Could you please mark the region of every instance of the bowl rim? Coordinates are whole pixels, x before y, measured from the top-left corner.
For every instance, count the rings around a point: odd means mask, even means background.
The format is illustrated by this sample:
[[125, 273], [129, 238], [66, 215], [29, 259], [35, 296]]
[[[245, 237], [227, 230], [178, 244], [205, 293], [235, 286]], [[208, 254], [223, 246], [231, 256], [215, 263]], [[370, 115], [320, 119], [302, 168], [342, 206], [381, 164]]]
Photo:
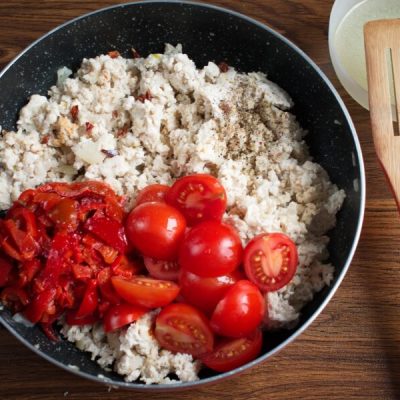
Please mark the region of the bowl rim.
[[267, 31], [289, 46], [303, 58], [309, 64], [325, 83], [333, 94], [343, 113], [349, 126], [353, 139], [357, 155], [359, 173], [360, 177], [359, 187], [360, 193], [360, 207], [357, 226], [349, 254], [342, 270], [338, 276], [334, 285], [330, 287], [328, 295], [309, 318], [293, 333], [278, 346], [248, 363], [231, 371], [195, 381], [169, 384], [161, 384], [147, 385], [143, 383], [125, 382], [126, 381], [116, 382], [104, 376], [95, 376], [80, 370], [73, 369], [53, 358], [34, 346], [16, 331], [0, 316], [0, 323], [15, 337], [30, 350], [54, 365], [83, 378], [115, 388], [121, 388], [139, 391], [165, 392], [196, 388], [204, 385], [221, 381], [243, 372], [261, 363], [281, 350], [305, 331], [324, 309], [336, 292], [348, 270], [354, 255], [360, 236], [364, 217], [366, 189], [364, 161], [361, 148], [355, 128], [346, 106], [335, 88], [328, 78], [311, 58], [307, 54], [291, 41], [267, 25], [253, 18], [233, 10], [212, 4], [189, 0], [141, 0], [104, 7], [84, 14], [69, 20], [57, 26], [41, 36], [29, 45], [5, 66], [0, 73], [0, 79], [13, 64], [33, 47], [47, 37], [71, 24], [83, 19], [109, 10], [149, 4], [184, 4], [218, 11], [242, 19]]

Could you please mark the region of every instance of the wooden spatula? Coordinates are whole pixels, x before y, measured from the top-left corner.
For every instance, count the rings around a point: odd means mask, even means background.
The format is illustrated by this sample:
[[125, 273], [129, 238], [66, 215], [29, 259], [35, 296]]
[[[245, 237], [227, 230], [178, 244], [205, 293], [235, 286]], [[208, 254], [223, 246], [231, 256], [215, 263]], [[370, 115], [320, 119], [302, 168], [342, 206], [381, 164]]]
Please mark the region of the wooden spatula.
[[[366, 23], [364, 27], [364, 33], [367, 69], [368, 81], [368, 90], [373, 139], [377, 156], [390, 184], [400, 212], [400, 86], [400, 19], [393, 20], [377, 20]], [[395, 96], [397, 119], [397, 126], [393, 124], [392, 110], [390, 90], [390, 78], [392, 74], [395, 90]]]

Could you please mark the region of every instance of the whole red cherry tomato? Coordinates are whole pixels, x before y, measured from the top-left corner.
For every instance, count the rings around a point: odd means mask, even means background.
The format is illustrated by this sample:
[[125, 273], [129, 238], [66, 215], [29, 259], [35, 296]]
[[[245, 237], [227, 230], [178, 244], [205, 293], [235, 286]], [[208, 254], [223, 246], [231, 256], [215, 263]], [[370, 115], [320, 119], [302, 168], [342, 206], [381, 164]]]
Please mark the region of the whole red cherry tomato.
[[151, 203], [144, 203], [133, 209], [130, 213], [126, 221], [125, 228], [128, 239], [139, 252], [145, 256], [167, 261], [172, 261], [176, 259], [179, 247], [183, 238], [186, 227], [186, 221], [180, 212], [167, 204], [163, 203], [149, 202]]
[[190, 230], [185, 237], [180, 248], [179, 261], [182, 269], [203, 277], [215, 277], [230, 273], [238, 267], [242, 258], [242, 247], [240, 239], [237, 233], [231, 226], [214, 221], [206, 221], [197, 225]]

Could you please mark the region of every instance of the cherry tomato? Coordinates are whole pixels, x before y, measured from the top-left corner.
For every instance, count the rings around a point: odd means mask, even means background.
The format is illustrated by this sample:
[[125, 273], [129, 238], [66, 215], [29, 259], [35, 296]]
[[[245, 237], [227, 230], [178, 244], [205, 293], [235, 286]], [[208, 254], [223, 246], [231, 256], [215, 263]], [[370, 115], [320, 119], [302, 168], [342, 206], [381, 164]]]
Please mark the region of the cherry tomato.
[[173, 261], [177, 256], [178, 250], [184, 235], [186, 226], [185, 220], [181, 213], [172, 207], [164, 203], [151, 202], [142, 204], [132, 210], [129, 215], [126, 222], [126, 233], [129, 240], [135, 248], [139, 250], [142, 255], [162, 260]]
[[235, 283], [227, 292], [223, 299], [217, 305], [212, 315], [210, 323], [213, 330], [218, 335], [230, 337], [243, 337], [249, 334], [259, 326], [263, 319], [265, 311], [265, 301], [258, 288], [252, 283], [246, 280], [242, 280]]
[[79, 319], [85, 317], [94, 313], [97, 308], [98, 302], [97, 281], [93, 279], [88, 282], [81, 304], [79, 308], [76, 313], [75, 317]]
[[115, 305], [109, 308], [104, 317], [103, 321], [104, 331], [109, 332], [117, 329], [121, 327], [129, 324], [137, 320], [142, 316], [149, 311], [148, 309], [143, 307], [130, 304], [122, 303], [124, 304]]
[[150, 275], [151, 276], [158, 279], [177, 281], [179, 277], [180, 267], [177, 261], [167, 261], [157, 260], [149, 257], [145, 257], [144, 260], [145, 265]]
[[214, 338], [207, 319], [200, 311], [190, 305], [178, 303], [174, 303], [169, 305], [162, 310], [157, 317], [154, 332], [155, 336], [162, 348], [175, 352], [189, 353], [195, 356], [209, 352], [213, 349]]
[[226, 209], [227, 200], [225, 191], [223, 187], [216, 178], [210, 175], [201, 174], [182, 177], [176, 181], [167, 193], [165, 198], [167, 203], [173, 206], [181, 211], [190, 225], [194, 225], [205, 220], [214, 220], [221, 221], [223, 215]]
[[185, 237], [180, 248], [179, 259], [179, 263], [183, 269], [203, 277], [215, 277], [230, 273], [237, 268], [241, 261], [242, 255], [242, 247], [240, 239], [233, 227], [214, 221], [205, 221], [192, 228]]
[[165, 196], [168, 190], [169, 190], [169, 186], [161, 184], [154, 184], [148, 186], [141, 190], [137, 196], [135, 204], [135, 206], [137, 206], [143, 203], [150, 202], [165, 202]]
[[213, 352], [206, 354], [201, 357], [201, 361], [208, 367], [218, 372], [226, 372], [239, 367], [255, 359], [260, 353], [262, 345], [262, 336], [261, 331], [257, 330], [246, 337], [235, 339], [224, 339], [219, 343], [216, 346]]
[[242, 274], [238, 270], [225, 275], [217, 277], [210, 277], [210, 278], [198, 276], [187, 271], [181, 271], [179, 281], [181, 289], [181, 294], [186, 302], [196, 307], [208, 315], [213, 312], [217, 304], [224, 296], [228, 290], [234, 283], [243, 278]]
[[162, 307], [172, 302], [177, 296], [179, 292], [179, 286], [174, 282], [162, 280], [158, 280], [141, 276], [133, 277], [133, 279], [128, 280], [118, 276], [115, 276], [110, 279], [118, 295], [128, 303], [145, 307], [152, 308]]
[[261, 234], [252, 239], [247, 245], [244, 252], [244, 266], [247, 277], [259, 287], [263, 291], [275, 291], [288, 284], [295, 274], [298, 262], [298, 255], [296, 246], [290, 238], [281, 233], [272, 233], [270, 234]]

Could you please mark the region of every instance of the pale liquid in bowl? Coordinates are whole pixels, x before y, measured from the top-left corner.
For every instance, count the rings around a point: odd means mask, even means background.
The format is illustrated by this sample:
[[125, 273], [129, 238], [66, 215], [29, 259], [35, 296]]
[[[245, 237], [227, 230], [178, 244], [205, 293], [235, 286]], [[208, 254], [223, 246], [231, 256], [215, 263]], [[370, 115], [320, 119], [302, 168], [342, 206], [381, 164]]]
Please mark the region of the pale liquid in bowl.
[[[400, 18], [400, 0], [365, 0], [350, 9], [338, 26], [334, 38], [334, 44], [339, 58], [343, 68], [347, 71], [348, 75], [364, 89], [368, 90], [364, 43], [363, 27], [366, 22], [372, 20]], [[394, 103], [394, 99], [393, 84], [392, 85], [392, 103]]]

